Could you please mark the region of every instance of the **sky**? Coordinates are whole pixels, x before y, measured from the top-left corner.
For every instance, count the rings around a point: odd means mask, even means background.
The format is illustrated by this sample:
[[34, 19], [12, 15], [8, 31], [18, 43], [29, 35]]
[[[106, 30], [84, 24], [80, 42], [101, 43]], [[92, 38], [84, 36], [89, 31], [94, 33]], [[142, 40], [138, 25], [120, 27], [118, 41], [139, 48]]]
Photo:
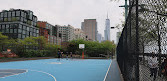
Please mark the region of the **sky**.
[[[36, 15], [37, 16], [39, 21], [46, 21], [51, 24], [54, 25], [67, 25], [69, 24], [75, 28], [81, 28], [81, 22], [83, 22], [85, 18], [86, 19], [96, 19], [98, 24], [98, 32], [104, 36], [105, 22], [105, 21], [107, 17], [107, 12], [109, 17], [111, 27], [113, 27], [117, 25], [117, 24], [121, 24], [121, 21], [124, 21], [124, 17], [123, 15], [124, 9], [119, 7], [119, 6], [124, 4], [124, 0], [115, 1], [107, 0], [1, 0], [0, 7], [0, 11], [5, 10], [9, 10], [10, 8], [19, 9], [24, 9], [33, 11], [34, 15]], [[119, 30], [115, 29], [111, 29], [111, 40], [117, 41], [116, 40], [116, 32]]]

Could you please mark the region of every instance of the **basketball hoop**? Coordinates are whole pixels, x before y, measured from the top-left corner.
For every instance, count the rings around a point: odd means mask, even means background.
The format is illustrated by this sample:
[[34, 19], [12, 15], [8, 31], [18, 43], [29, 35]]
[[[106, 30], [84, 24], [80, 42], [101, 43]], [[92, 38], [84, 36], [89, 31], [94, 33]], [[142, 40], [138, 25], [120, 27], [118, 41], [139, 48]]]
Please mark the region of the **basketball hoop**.
[[85, 44], [79, 44], [79, 49], [84, 49], [85, 48]]

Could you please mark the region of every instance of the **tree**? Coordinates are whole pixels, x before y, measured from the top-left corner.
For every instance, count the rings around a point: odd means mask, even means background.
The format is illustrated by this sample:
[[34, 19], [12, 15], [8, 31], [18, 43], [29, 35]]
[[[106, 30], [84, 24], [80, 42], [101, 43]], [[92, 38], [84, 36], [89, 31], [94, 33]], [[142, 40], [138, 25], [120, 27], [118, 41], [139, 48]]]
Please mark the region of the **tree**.
[[41, 36], [37, 37], [33, 37], [33, 39], [37, 45], [40, 50], [44, 49], [45, 45], [46, 47], [47, 42], [45, 37]]
[[76, 40], [74, 40], [70, 41], [68, 46], [67, 47], [68, 50], [66, 51], [72, 52], [70, 51], [74, 52], [78, 52], [76, 53], [82, 54], [82, 50], [80, 49], [79, 48], [79, 44], [85, 44], [85, 54], [89, 56], [96, 57], [97, 57], [101, 54], [107, 54], [107, 51], [111, 52], [115, 50], [116, 46], [113, 42], [107, 41], [100, 43], [96, 41], [87, 41], [80, 39]]
[[8, 42], [8, 36], [3, 35], [0, 31], [0, 47], [1, 51], [4, 51], [5, 50], [4, 47]]

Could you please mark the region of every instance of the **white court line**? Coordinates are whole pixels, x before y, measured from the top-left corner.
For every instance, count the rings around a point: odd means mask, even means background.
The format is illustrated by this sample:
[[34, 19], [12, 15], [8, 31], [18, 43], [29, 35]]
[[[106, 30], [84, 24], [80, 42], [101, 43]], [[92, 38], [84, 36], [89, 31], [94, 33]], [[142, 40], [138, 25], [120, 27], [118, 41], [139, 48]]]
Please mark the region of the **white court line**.
[[[34, 70], [29, 70], [32, 71], [38, 72], [46, 74], [50, 76], [55, 80], [53, 81], [57, 81], [55, 77], [53, 75], [46, 72]], [[29, 71], [27, 69], [0, 69], [3, 70], [26, 70], [26, 72], [23, 72], [26, 73]], [[10, 76], [0, 77], [0, 78], [4, 78], [13, 76], [18, 75], [23, 73], [18, 73], [19, 74], [8, 75]]]
[[32, 71], [38, 72], [46, 74], [50, 76], [55, 80], [53, 81], [57, 81], [55, 77], [51, 74], [46, 72], [34, 70], [29, 70]]
[[[28, 71], [27, 69], [26, 72], [15, 74], [7, 76], [9, 75], [7, 75], [4, 77], [0, 77], [0, 78], [4, 78], [13, 76], [25, 73], [29, 72]], [[24, 69], [3, 69], [6, 70], [26, 70]]]
[[108, 69], [104, 79], [103, 81], [105, 81], [107, 76], [110, 69], [110, 68], [112, 61], [112, 59]]

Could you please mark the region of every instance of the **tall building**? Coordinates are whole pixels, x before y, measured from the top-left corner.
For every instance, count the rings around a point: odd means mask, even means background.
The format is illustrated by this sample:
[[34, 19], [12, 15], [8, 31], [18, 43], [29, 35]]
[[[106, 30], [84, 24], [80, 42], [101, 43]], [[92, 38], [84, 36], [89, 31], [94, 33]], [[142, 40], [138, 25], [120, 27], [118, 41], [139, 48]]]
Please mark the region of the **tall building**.
[[84, 22], [81, 23], [81, 28], [85, 33], [87, 37], [88, 40], [96, 41], [97, 39], [97, 24], [96, 19], [84, 19]]
[[66, 26], [60, 26], [56, 27], [58, 28], [58, 33], [61, 33], [62, 41], [63, 42], [65, 42], [70, 41], [75, 39], [74, 31], [74, 27], [70, 26], [72, 25], [68, 25]]
[[102, 36], [99, 32], [97, 35], [97, 40], [100, 42], [102, 42]]
[[6, 35], [10, 38], [18, 39], [16, 38], [24, 39], [24, 38], [32, 36], [37, 37], [39, 36], [39, 28], [37, 28], [37, 18], [34, 14], [33, 16], [33, 12], [29, 10], [15, 9], [11, 9], [9, 10], [4, 10], [1, 12], [0, 13], [0, 32], [2, 32], [2, 34]]
[[110, 19], [109, 21], [108, 16], [107, 14], [107, 18], [105, 22], [105, 28], [104, 33], [105, 37], [104, 35], [105, 39], [105, 40], [109, 40], [110, 42]]
[[84, 32], [80, 29], [79, 28], [75, 28], [74, 33], [75, 35], [75, 39], [81, 39], [86, 40], [86, 36]]

